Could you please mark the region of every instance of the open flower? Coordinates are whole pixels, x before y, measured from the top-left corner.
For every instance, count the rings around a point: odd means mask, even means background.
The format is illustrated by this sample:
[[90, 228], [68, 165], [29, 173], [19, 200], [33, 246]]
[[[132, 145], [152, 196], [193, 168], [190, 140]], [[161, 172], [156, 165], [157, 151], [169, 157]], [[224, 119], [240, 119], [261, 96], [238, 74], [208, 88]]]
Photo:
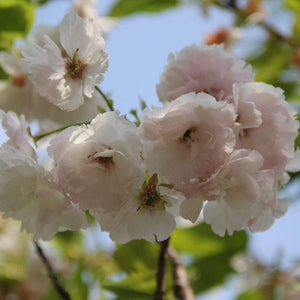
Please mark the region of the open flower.
[[6, 111], [14, 111], [18, 114], [24, 114], [28, 117], [31, 117], [31, 113], [33, 108], [34, 102], [34, 90], [32, 84], [27, 75], [27, 72], [25, 64], [21, 59], [11, 52], [7, 51], [0, 51], [0, 65], [8, 75], [9, 79], [0, 81], [0, 109]]
[[91, 125], [71, 127], [57, 135], [50, 146], [49, 151], [57, 166], [56, 170], [59, 182], [66, 193], [70, 194], [72, 200], [79, 204], [83, 209], [91, 209], [105, 211], [109, 211], [114, 210], [116, 206], [120, 207], [129, 199], [134, 197], [138, 188], [142, 184], [145, 171], [144, 165], [141, 156], [141, 144], [136, 132], [136, 126], [132, 123], [124, 118], [119, 116], [118, 112], [109, 112], [99, 115], [91, 121]]
[[0, 118], [2, 122], [2, 128], [6, 131], [6, 135], [10, 138], [7, 143], [13, 146], [17, 149], [28, 155], [30, 157], [35, 160], [37, 160], [37, 156], [36, 147], [34, 142], [28, 131], [25, 118], [22, 114], [20, 118], [13, 112], [6, 113], [0, 110]]
[[100, 210], [91, 212], [101, 225], [101, 229], [109, 232], [111, 239], [119, 243], [125, 243], [133, 239], [144, 239], [153, 242], [166, 240], [176, 227], [175, 217], [179, 216], [179, 208], [184, 198], [183, 194], [175, 190], [170, 186], [159, 181], [157, 174], [150, 176], [147, 174], [145, 181], [132, 198], [128, 199], [124, 205], [116, 208], [111, 213], [106, 213]]
[[52, 103], [60, 107], [62, 110], [71, 111], [76, 109], [84, 103], [84, 96], [91, 98], [94, 93], [94, 86], [100, 83], [103, 79], [102, 73], [106, 71], [108, 64], [108, 55], [104, 49], [105, 43], [100, 29], [92, 20], [84, 19], [73, 13], [67, 13], [59, 26], [60, 40], [60, 45], [57, 45], [49, 36], [44, 35], [43, 40], [44, 42], [43, 47], [32, 42], [28, 42], [22, 50], [31, 80], [40, 95], [45, 97]]
[[195, 92], [205, 92], [211, 94], [218, 100], [224, 100], [232, 103], [232, 84], [236, 82], [246, 82], [253, 81], [254, 77], [250, 66], [246, 66], [245, 62], [238, 59], [234, 54], [229, 51], [225, 51], [223, 45], [201, 46], [194, 45], [184, 48], [175, 54], [169, 54], [169, 62], [161, 75], [159, 84], [157, 86], [157, 93], [160, 101], [165, 102], [171, 101], [186, 93]]
[[278, 201], [277, 196], [278, 186], [277, 179], [273, 170], [261, 170], [264, 160], [258, 151], [241, 149], [233, 152], [228, 160], [208, 181], [201, 184], [202, 196], [207, 202], [204, 208], [204, 220], [212, 226], [213, 231], [221, 236], [225, 236], [226, 229], [230, 235], [235, 231], [243, 229], [249, 226], [251, 230], [256, 231], [265, 230], [271, 226], [275, 219], [283, 215], [286, 211], [287, 207], [286, 202]]
[[190, 93], [184, 95], [162, 107], [153, 107], [152, 111], [145, 109], [143, 113], [140, 133], [143, 140], [144, 148], [143, 155], [146, 163], [146, 167], [150, 173], [156, 173], [160, 176], [166, 179], [166, 182], [173, 185], [175, 189], [180, 190], [188, 199], [198, 193], [198, 184], [207, 180], [226, 160], [235, 147], [235, 139], [232, 127], [233, 128], [236, 116], [232, 105], [225, 102], [217, 102], [215, 98], [205, 93]]
[[96, 0], [73, 0], [73, 11], [74, 11], [80, 16], [84, 18], [93, 19], [101, 29], [105, 37], [106, 32], [110, 30], [115, 26], [117, 22], [117, 18], [108, 17], [104, 17], [99, 15], [97, 9], [97, 5], [98, 1]]
[[[238, 147], [256, 150], [264, 157], [264, 162], [263, 169], [273, 169], [279, 178], [285, 172], [287, 164], [295, 156], [294, 143], [298, 133], [299, 122], [295, 120], [294, 116], [295, 112], [284, 99], [283, 91], [268, 84], [255, 82], [249, 83], [234, 84], [234, 97], [237, 104], [238, 121], [239, 125]], [[254, 115], [258, 115], [256, 119]]]
[[3, 144], [0, 149], [0, 211], [4, 212], [3, 218], [11, 218], [22, 221], [22, 229], [25, 229], [28, 233], [32, 233], [35, 239], [50, 240], [57, 231], [69, 230], [78, 230], [82, 228], [86, 228], [88, 224], [84, 213], [76, 208], [64, 195], [52, 176], [41, 167], [29, 156], [8, 144]]

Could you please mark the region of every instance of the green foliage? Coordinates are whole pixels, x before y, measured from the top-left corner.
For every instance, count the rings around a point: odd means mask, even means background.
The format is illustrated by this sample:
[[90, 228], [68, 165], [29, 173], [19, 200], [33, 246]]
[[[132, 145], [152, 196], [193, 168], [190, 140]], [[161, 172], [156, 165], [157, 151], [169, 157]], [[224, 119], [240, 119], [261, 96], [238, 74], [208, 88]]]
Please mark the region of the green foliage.
[[2, 69], [0, 65], [0, 80], [4, 80], [8, 79], [9, 76], [8, 75], [3, 69], [3, 67]]
[[262, 47], [262, 51], [257, 55], [250, 57], [247, 61], [255, 68], [256, 74], [256, 81], [261, 81], [266, 82], [271, 84], [279, 78], [280, 72], [286, 68], [290, 64], [291, 60], [292, 51], [293, 49], [286, 43], [279, 41], [275, 38], [271, 37], [266, 41]]
[[118, 245], [113, 255], [114, 259], [118, 265], [121, 269], [123, 271], [129, 274], [135, 272], [147, 270], [156, 270], [157, 262], [157, 255], [159, 251], [159, 244], [153, 244], [140, 240], [136, 240], [123, 245]]
[[184, 254], [188, 254], [191, 261], [187, 266], [187, 270], [190, 278], [191, 284], [196, 294], [198, 294], [212, 287], [223, 283], [227, 276], [234, 273], [230, 263], [233, 256], [239, 252], [247, 250], [246, 249], [248, 237], [245, 231], [237, 232], [231, 236], [220, 237], [214, 234], [210, 226], [206, 223], [202, 223], [193, 227], [180, 229], [176, 230], [172, 236], [171, 243], [177, 251]]
[[27, 0], [2, 0], [0, 3], [0, 49], [9, 49], [11, 46], [14, 39], [23, 37], [27, 34], [31, 27], [33, 22], [34, 16], [34, 5], [31, 1]]
[[118, 0], [111, 9], [109, 15], [113, 17], [121, 17], [136, 13], [144, 12], [148, 13], [157, 12], [168, 9], [174, 7], [175, 7], [179, 4], [179, 0], [137, 0]]
[[261, 291], [259, 290], [248, 290], [239, 295], [236, 300], [271, 300], [271, 299], [263, 295]]
[[[126, 300], [130, 299], [135, 300], [152, 300], [156, 284], [156, 273], [159, 250], [159, 245], [150, 243], [143, 240], [136, 240], [123, 245], [119, 245], [115, 251], [113, 257], [119, 268], [119, 271], [114, 275], [118, 278], [125, 278], [117, 282], [112, 280], [105, 280], [100, 283], [102, 287], [116, 294], [118, 300]], [[172, 278], [170, 266], [168, 263], [166, 278], [167, 293], [166, 300], [173, 300], [174, 298], [172, 290]]]
[[284, 2], [287, 8], [291, 9], [293, 11], [298, 14], [300, 14], [300, 4], [299, 0], [285, 0]]
[[[237, 232], [232, 237], [226, 236], [222, 238], [214, 234], [209, 225], [202, 223], [193, 227], [178, 229], [172, 233], [171, 244], [176, 251], [188, 258], [188, 262], [186, 265], [191, 284], [196, 294], [203, 292], [214, 286], [221, 284], [225, 281], [227, 276], [235, 272], [231, 267], [230, 262], [233, 256], [240, 251], [245, 251], [247, 243], [247, 235], [245, 231]], [[121, 280], [117, 282], [114, 280], [105, 280], [100, 283], [102, 287], [116, 294], [118, 300], [123, 300], [127, 299], [142, 300], [152, 299], [155, 288], [155, 277], [159, 252], [159, 245], [140, 240], [117, 246], [113, 256], [115, 261], [119, 268], [119, 272], [116, 273], [116, 278]], [[166, 277], [166, 285], [167, 295], [166, 299], [170, 300], [174, 299], [172, 269], [170, 261], [168, 261]]]

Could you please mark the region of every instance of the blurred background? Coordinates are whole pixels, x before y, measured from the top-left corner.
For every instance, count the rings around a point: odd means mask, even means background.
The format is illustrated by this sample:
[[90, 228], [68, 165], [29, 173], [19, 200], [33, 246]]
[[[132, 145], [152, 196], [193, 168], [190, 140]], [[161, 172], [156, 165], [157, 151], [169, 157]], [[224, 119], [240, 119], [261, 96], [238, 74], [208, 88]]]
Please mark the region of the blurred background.
[[[300, 0], [246, 0], [242, 1], [202, 0], [100, 0], [97, 4], [97, 12], [108, 22], [110, 29], [107, 33], [107, 48], [110, 58], [109, 69], [100, 88], [113, 99], [115, 108], [132, 119], [131, 109], [141, 112], [141, 101], [151, 105], [160, 105], [156, 92], [156, 85], [167, 61], [169, 53], [178, 51], [192, 44], [204, 44], [223, 43], [238, 56], [253, 66], [257, 81], [263, 81], [285, 89], [286, 100], [298, 111], [300, 100]], [[198, 299], [246, 300], [265, 299], [300, 299], [300, 200], [300, 186], [297, 173], [279, 195], [290, 197], [290, 208], [286, 215], [277, 221], [268, 231], [260, 233], [239, 232], [230, 237], [220, 238], [213, 234], [208, 225], [201, 223], [196, 226], [180, 228], [172, 235], [172, 245], [181, 256]], [[117, 247], [96, 224], [84, 232], [69, 232], [57, 234], [53, 241], [42, 244], [66, 288], [75, 300], [117, 299], [121, 300], [130, 299], [137, 300], [152, 299], [155, 283], [155, 275], [158, 246], [142, 241], [136, 241]], [[53, 288], [26, 234], [19, 232], [19, 224], [8, 220], [0, 220], [0, 300], [29, 299], [60, 299]], [[0, 49], [11, 49], [14, 45], [21, 45], [24, 37], [33, 30], [37, 24], [57, 25], [72, 7], [72, 0], [29, 1], [23, 0], [0, 0]], [[167, 267], [167, 299], [173, 299], [171, 265]], [[1, 69], [0, 80], [7, 81], [7, 74]], [[22, 13], [22, 20], [10, 28], [9, 24], [18, 19]], [[19, 10], [10, 9], [10, 16], [5, 9], [10, 6]], [[5, 140], [2, 132], [1, 141]]]

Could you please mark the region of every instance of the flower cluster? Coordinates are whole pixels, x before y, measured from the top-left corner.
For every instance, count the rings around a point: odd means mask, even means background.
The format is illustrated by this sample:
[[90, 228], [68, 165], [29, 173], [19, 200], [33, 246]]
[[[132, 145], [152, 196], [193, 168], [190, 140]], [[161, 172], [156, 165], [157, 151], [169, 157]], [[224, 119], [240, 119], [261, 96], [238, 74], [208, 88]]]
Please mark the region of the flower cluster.
[[[53, 135], [48, 149], [51, 165], [47, 170], [38, 164], [35, 142], [27, 128], [24, 116], [19, 117], [14, 113], [1, 111], [2, 124], [10, 140], [0, 148], [0, 209], [5, 215], [22, 221], [23, 227], [36, 238], [49, 239], [59, 230], [69, 229], [76, 230], [87, 226], [84, 210], [98, 221], [102, 230], [109, 232], [112, 239], [118, 243], [125, 243], [133, 239], [145, 239], [152, 242], [166, 240], [176, 227], [177, 218], [182, 217], [195, 223], [203, 209], [204, 220], [221, 236], [249, 227], [251, 231], [267, 230], [276, 219], [287, 211], [288, 199], [277, 199], [278, 188], [288, 181], [287, 169], [295, 156], [294, 145], [299, 125], [293, 116], [294, 112], [285, 101], [283, 91], [268, 84], [255, 82], [251, 67], [220, 45], [204, 46], [193, 45], [185, 48], [175, 55], [171, 54], [168, 63], [157, 86], [157, 92], [163, 106], [143, 110], [138, 127], [116, 111], [100, 113], [89, 122], [81, 125], [71, 126]], [[66, 15], [57, 30], [48, 30], [48, 34], [38, 35], [22, 49], [23, 59], [17, 65], [21, 72], [12, 75], [12, 82], [20, 86], [25, 84], [19, 74], [31, 80], [29, 84], [44, 98], [64, 110], [75, 110], [84, 103], [85, 99], [93, 97], [95, 90], [94, 86], [102, 81], [102, 74], [107, 69], [107, 54], [104, 49], [103, 30], [97, 22], [80, 17], [73, 12]], [[88, 9], [84, 10], [77, 5], [76, 11], [84, 17], [91, 15]], [[94, 1], [87, 1], [90, 8]]]

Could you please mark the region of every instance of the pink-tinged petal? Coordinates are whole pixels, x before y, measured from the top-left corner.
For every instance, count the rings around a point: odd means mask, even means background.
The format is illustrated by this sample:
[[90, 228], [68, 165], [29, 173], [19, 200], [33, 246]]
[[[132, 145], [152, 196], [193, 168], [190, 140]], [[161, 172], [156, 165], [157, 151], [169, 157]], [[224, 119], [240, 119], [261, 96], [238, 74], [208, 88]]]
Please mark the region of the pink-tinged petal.
[[183, 49], [174, 55], [172, 53], [169, 57], [169, 63], [165, 68], [160, 78], [160, 82], [157, 86], [157, 91], [160, 101], [165, 102], [171, 101], [186, 93], [193, 92], [205, 92], [214, 96], [219, 100], [224, 100], [232, 103], [232, 85], [236, 82], [246, 82], [253, 81], [254, 77], [250, 66], [246, 66], [245, 62], [236, 58], [231, 52], [224, 50], [223, 45], [201, 46], [193, 45]]

